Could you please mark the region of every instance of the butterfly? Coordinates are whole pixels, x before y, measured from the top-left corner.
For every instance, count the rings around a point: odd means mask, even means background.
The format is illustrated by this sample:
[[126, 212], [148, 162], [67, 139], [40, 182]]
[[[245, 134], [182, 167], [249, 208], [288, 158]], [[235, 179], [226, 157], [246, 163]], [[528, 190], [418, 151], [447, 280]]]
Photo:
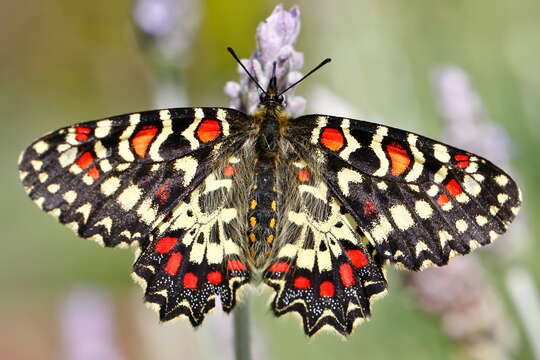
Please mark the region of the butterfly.
[[372, 302], [386, 292], [387, 284], [382, 268], [388, 262], [413, 271], [446, 264], [451, 258], [488, 244], [505, 231], [518, 212], [521, 201], [520, 189], [508, 175], [484, 158], [408, 131], [359, 120], [323, 115], [308, 115], [291, 119], [284, 110], [283, 95], [289, 88], [278, 92], [275, 72], [267, 89], [262, 89], [261, 102], [253, 115], [229, 108], [209, 107], [173, 108], [127, 114], [65, 127], [39, 138], [22, 153], [19, 162], [20, 178], [31, 200], [83, 238], [90, 238], [107, 247], [136, 247], [133, 278], [144, 287], [144, 299], [158, 311], [162, 322], [185, 316], [194, 327], [201, 324], [218, 296], [225, 312], [233, 310], [241, 290], [252, 283], [263, 282], [273, 290], [272, 309], [277, 317], [290, 312], [300, 313], [305, 333], [310, 336], [327, 327], [345, 336], [370, 315]]

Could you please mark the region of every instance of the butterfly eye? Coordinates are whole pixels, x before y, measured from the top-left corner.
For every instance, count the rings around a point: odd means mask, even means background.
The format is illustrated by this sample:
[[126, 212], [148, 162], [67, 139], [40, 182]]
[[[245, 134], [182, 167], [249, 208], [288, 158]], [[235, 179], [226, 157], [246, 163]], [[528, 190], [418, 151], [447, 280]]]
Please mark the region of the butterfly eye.
[[281, 103], [280, 104], [284, 102], [284, 97], [283, 95], [279, 95], [277, 99], [277, 102]]
[[261, 93], [259, 96], [259, 99], [261, 103], [265, 101], [266, 96], [265, 93]]

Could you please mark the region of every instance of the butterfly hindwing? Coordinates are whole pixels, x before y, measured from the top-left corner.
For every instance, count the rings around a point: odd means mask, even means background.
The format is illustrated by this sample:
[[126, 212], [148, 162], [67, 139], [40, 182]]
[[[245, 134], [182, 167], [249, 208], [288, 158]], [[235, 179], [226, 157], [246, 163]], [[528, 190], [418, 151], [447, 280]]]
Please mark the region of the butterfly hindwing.
[[235, 306], [238, 290], [250, 281], [251, 274], [241, 245], [246, 233], [245, 212], [236, 206], [236, 198], [241, 196], [248, 189], [241, 185], [244, 178], [238, 173], [246, 173], [247, 169], [238, 157], [233, 156], [207, 176], [201, 185], [196, 188], [187, 198], [177, 204], [168, 219], [158, 226], [152, 235], [150, 244], [144, 248], [135, 263], [133, 275], [145, 289], [145, 300], [157, 307], [162, 321], [168, 321], [180, 316], [186, 316], [194, 326], [200, 325], [206, 314], [214, 308], [216, 296], [220, 298], [223, 308], [227, 313]]
[[112, 246], [144, 240], [150, 232], [206, 175], [207, 168], [217, 155], [219, 146], [224, 143], [233, 144], [235, 126], [245, 121], [245, 115], [235, 110], [214, 108], [178, 108], [116, 116], [112, 118], [78, 124], [55, 131], [37, 140], [22, 153], [19, 167], [21, 179], [30, 197], [43, 209], [77, 232], [82, 237], [93, 238], [103, 245]]
[[342, 334], [349, 334], [357, 324], [370, 315], [370, 304], [374, 297], [381, 295], [386, 291], [386, 282], [380, 266], [374, 261], [362, 240], [362, 234], [357, 232], [354, 220], [344, 212], [340, 203], [331, 193], [320, 177], [302, 161], [297, 161], [279, 171], [280, 189], [285, 195], [281, 200], [280, 221], [277, 237], [279, 244], [276, 248], [272, 261], [264, 273], [264, 281], [276, 291], [272, 304], [273, 312], [279, 316], [289, 312], [296, 312], [301, 315], [305, 332], [310, 336], [324, 328], [332, 329]]
[[445, 265], [452, 256], [468, 253], [473, 248], [488, 244], [504, 231], [517, 213], [521, 202], [518, 187], [510, 177], [490, 162], [478, 156], [409, 132], [362, 121], [318, 115], [299, 117], [291, 127], [290, 138], [294, 139], [295, 133], [310, 133], [310, 138], [304, 142], [294, 141], [296, 148], [315, 166], [319, 166], [331, 190], [343, 203], [362, 231], [382, 256], [409, 269], [417, 270], [430, 265]]

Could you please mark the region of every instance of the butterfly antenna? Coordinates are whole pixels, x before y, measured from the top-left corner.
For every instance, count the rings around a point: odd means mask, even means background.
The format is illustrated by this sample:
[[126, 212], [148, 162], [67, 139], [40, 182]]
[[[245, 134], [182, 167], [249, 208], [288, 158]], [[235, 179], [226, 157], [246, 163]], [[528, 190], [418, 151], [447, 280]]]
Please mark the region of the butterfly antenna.
[[244, 70], [249, 77], [257, 86], [265, 95], [266, 93], [266, 92], [262, 87], [257, 80], [247, 69], [241, 61], [237, 55], [231, 47], [227, 47], [227, 49], [231, 54], [233, 57], [240, 65]]
[[330, 58], [326, 58], [318, 65], [310, 71], [300, 79], [291, 85], [281, 92], [280, 92], [278, 96], [280, 96], [286, 92], [290, 89], [298, 84], [309, 76], [323, 66], [332, 61], [331, 60]]

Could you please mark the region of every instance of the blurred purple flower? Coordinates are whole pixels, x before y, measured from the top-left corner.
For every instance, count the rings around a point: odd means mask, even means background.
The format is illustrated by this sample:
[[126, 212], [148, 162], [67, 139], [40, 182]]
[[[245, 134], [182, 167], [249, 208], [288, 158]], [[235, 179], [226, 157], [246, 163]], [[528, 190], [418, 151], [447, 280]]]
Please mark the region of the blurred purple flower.
[[92, 360], [96, 359], [109, 360], [117, 360], [121, 359], [120, 352], [115, 342], [115, 328], [112, 303], [110, 298], [102, 292], [91, 289], [80, 289], [71, 292], [67, 297], [61, 307], [61, 327], [62, 341], [64, 348], [65, 359], [74, 360]]
[[133, 20], [135, 24], [142, 33], [148, 37], [147, 43], [156, 48], [162, 56], [173, 61], [178, 61], [178, 58], [191, 44], [193, 36], [199, 22], [200, 14], [198, 0], [136, 0], [133, 9]]
[[504, 129], [491, 122], [488, 117], [479, 96], [473, 88], [468, 76], [463, 70], [455, 66], [445, 65], [435, 70], [433, 77], [433, 85], [439, 104], [439, 112], [446, 122], [446, 127], [445, 131], [448, 142], [488, 158], [497, 164], [508, 164], [513, 151], [511, 142]]
[[[272, 75], [273, 63], [276, 62], [276, 73], [279, 89], [283, 89], [301, 77], [300, 73], [296, 71], [303, 66], [303, 55], [295, 50], [294, 46], [300, 30], [300, 12], [297, 6], [292, 7], [289, 11], [284, 10], [282, 5], [278, 5], [267, 19], [258, 26], [256, 40], [256, 49], [250, 59], [242, 59], [243, 64], [258, 80], [262, 87], [266, 88]], [[259, 95], [258, 88], [253, 84], [240, 66], [237, 67], [240, 75], [240, 82], [228, 82], [225, 86], [225, 92], [230, 98], [230, 106], [250, 113], [254, 111], [259, 103]], [[305, 99], [293, 96], [293, 88], [285, 94], [285, 108], [293, 117], [305, 111]]]

